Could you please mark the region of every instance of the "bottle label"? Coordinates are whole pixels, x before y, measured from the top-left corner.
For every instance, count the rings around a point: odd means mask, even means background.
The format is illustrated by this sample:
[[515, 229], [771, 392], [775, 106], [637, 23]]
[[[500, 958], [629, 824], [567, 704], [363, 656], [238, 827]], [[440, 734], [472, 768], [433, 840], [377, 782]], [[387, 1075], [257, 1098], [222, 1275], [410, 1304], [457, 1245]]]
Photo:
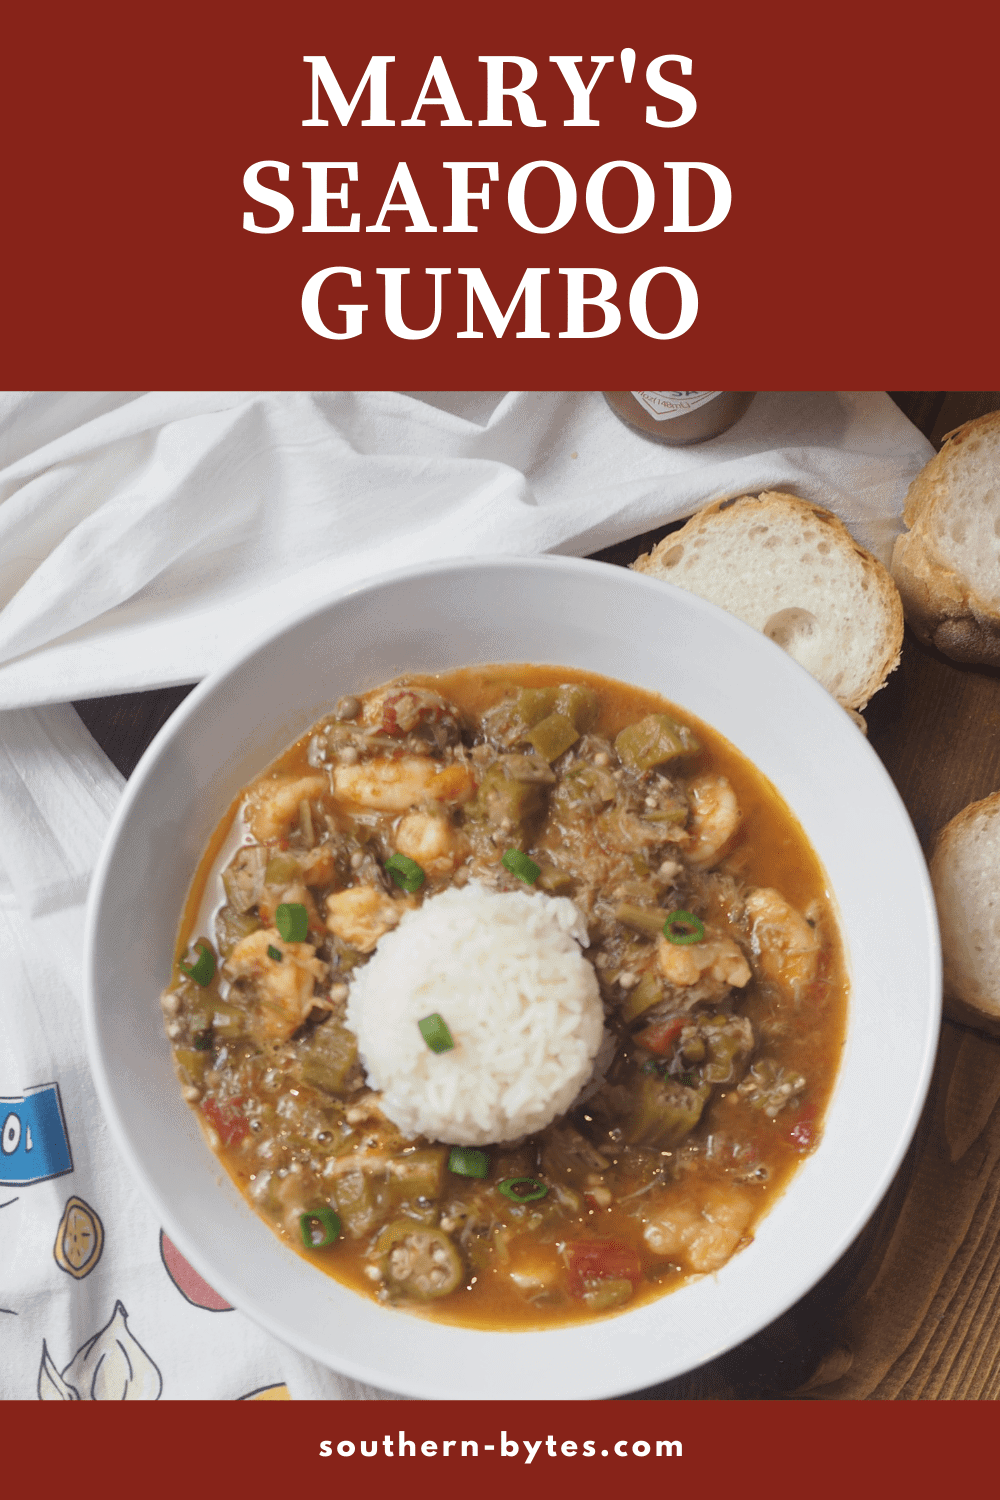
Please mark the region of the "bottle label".
[[656, 421], [666, 421], [686, 414], [706, 404], [722, 393], [718, 391], [632, 391], [631, 393], [647, 413]]

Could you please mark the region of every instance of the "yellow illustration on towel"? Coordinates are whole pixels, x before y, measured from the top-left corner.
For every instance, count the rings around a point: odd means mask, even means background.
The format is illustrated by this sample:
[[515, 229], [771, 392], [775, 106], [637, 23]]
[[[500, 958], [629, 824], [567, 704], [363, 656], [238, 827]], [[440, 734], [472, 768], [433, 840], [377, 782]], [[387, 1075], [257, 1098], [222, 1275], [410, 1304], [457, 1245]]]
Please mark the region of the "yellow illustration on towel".
[[101, 1256], [104, 1240], [103, 1224], [95, 1210], [81, 1198], [73, 1196], [68, 1199], [58, 1227], [53, 1253], [56, 1262], [62, 1270], [77, 1279], [87, 1276], [95, 1267]]

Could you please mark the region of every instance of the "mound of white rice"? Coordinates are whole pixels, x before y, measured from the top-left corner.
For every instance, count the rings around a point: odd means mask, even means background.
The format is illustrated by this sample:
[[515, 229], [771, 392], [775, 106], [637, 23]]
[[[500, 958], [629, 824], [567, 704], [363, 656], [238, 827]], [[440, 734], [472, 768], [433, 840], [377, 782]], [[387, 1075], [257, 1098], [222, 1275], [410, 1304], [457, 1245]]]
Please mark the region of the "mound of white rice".
[[[373, 957], [354, 979], [347, 1011], [371, 1085], [382, 1091], [381, 1109], [407, 1134], [466, 1146], [502, 1142], [539, 1130], [568, 1108], [590, 1076], [603, 1033], [603, 1013], [597, 978], [580, 950], [588, 941], [582, 916], [571, 901], [542, 894], [496, 893], [472, 883], [445, 891], [404, 915], [398, 926], [380, 939]], [[422, 1037], [418, 1022], [435, 1013], [444, 1018], [454, 1042], [453, 1049], [435, 1054]]]

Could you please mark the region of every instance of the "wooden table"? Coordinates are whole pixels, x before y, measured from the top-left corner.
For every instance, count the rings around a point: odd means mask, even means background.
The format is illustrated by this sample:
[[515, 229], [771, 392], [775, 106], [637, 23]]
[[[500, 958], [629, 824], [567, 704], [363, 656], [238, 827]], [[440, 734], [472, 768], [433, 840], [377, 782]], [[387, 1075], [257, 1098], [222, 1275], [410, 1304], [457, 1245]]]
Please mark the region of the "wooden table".
[[[1000, 1393], [1000, 1041], [950, 1017], [943, 1030], [931, 1093], [911, 1149], [888, 1194], [861, 1236], [817, 1287], [775, 1322], [735, 1350], [690, 1374], [635, 1395], [658, 1399], [936, 1399], [996, 1399]], [[870, 742], [883, 760], [908, 809], [926, 852], [938, 831], [965, 803], [1000, 789], [1000, 671], [959, 666], [920, 644], [907, 632], [901, 666], [867, 710]], [[190, 688], [182, 687], [78, 703], [76, 707], [93, 735], [125, 776]], [[935, 443], [964, 420], [1000, 407], [1000, 393], [891, 392], [903, 412]], [[667, 533], [672, 525], [596, 554], [603, 561], [625, 566]]]

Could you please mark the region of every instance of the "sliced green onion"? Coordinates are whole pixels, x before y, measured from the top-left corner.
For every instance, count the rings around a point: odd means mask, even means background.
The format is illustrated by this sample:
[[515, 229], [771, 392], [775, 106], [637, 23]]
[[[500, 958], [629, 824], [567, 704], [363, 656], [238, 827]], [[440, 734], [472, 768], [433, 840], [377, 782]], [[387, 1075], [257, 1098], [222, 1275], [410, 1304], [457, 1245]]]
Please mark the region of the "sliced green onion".
[[[333, 1210], [326, 1206], [320, 1206], [301, 1214], [299, 1220], [300, 1232], [303, 1244], [310, 1249], [323, 1248], [331, 1244], [338, 1238], [341, 1228], [340, 1218]], [[317, 1238], [316, 1230], [321, 1230], [321, 1237]]]
[[514, 849], [507, 849], [501, 859], [502, 865], [511, 873], [528, 884], [535, 884], [541, 872], [539, 866], [521, 851]]
[[702, 941], [705, 936], [705, 927], [699, 918], [691, 913], [683, 910], [678, 910], [671, 913], [663, 925], [663, 933], [669, 942], [676, 945], [689, 945]]
[[305, 905], [298, 903], [283, 903], [278, 905], [275, 917], [275, 925], [282, 938], [287, 942], [305, 942], [308, 932], [308, 914]]
[[433, 1013], [418, 1021], [419, 1029], [424, 1040], [430, 1049], [437, 1054], [454, 1049], [454, 1042], [447, 1024], [439, 1013]]
[[283, 961], [283, 951], [272, 945], [269, 944], [266, 951], [268, 956], [272, 961], [277, 962]]
[[486, 1152], [475, 1148], [455, 1147], [450, 1152], [448, 1163], [448, 1170], [457, 1175], [470, 1178], [484, 1179], [487, 1175], [489, 1168], [489, 1158]]
[[385, 862], [385, 868], [397, 886], [411, 893], [420, 889], [426, 879], [424, 869], [415, 861], [400, 853], [395, 853]]
[[196, 961], [190, 965], [183, 962], [179, 964], [179, 969], [201, 987], [206, 987], [211, 983], [216, 971], [216, 960], [214, 952], [207, 941], [200, 939], [197, 945], [199, 952]]
[[529, 1202], [538, 1200], [546, 1196], [548, 1192], [547, 1185], [532, 1177], [520, 1177], [504, 1180], [498, 1184], [498, 1191], [507, 1198], [515, 1202]]

